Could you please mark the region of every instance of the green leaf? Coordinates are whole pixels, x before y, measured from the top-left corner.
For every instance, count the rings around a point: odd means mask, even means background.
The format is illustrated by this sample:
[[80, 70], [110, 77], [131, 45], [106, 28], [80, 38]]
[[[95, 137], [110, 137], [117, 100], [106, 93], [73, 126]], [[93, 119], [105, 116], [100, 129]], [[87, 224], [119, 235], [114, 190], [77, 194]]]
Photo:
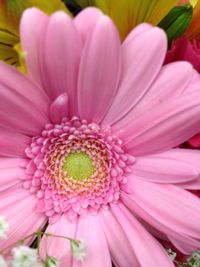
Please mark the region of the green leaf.
[[177, 39], [179, 37], [185, 32], [189, 25], [191, 21], [193, 12], [193, 7], [190, 5], [187, 5], [183, 6], [179, 6], [175, 7], [168, 13], [166, 17], [164, 17], [158, 25], [161, 28], [166, 32], [168, 38], [168, 42], [169, 48], [171, 45], [173, 40]]

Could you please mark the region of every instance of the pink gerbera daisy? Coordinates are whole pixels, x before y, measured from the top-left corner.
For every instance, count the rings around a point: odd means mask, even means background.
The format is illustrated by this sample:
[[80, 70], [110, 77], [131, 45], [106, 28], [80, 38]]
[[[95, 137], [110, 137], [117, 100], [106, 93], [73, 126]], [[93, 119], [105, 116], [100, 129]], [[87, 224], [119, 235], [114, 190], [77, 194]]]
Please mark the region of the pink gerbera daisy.
[[[21, 24], [21, 37], [23, 50], [27, 52], [26, 62], [30, 78], [25, 77], [15, 69], [1, 62], [0, 67], [0, 213], [6, 217], [10, 225], [8, 239], [0, 244], [0, 248], [4, 248], [27, 235], [39, 230], [48, 223], [47, 232], [85, 241], [88, 253], [82, 263], [71, 257], [69, 241], [53, 237], [47, 240], [48, 254], [61, 260], [61, 266], [106, 267], [112, 266], [112, 261], [118, 267], [169, 267], [173, 265], [166, 252], [157, 240], [171, 241], [182, 253], [188, 254], [200, 247], [200, 200], [185, 189], [200, 189], [200, 168], [199, 151], [175, 148], [200, 130], [200, 77], [187, 62], [178, 62], [162, 66], [165, 56], [167, 43], [165, 34], [161, 29], [143, 24], [134, 29], [121, 46], [117, 30], [111, 20], [96, 9], [89, 8], [82, 12], [73, 20], [63, 12], [58, 12], [49, 17], [33, 7], [24, 13]], [[41, 242], [41, 255], [45, 250], [45, 236]]]

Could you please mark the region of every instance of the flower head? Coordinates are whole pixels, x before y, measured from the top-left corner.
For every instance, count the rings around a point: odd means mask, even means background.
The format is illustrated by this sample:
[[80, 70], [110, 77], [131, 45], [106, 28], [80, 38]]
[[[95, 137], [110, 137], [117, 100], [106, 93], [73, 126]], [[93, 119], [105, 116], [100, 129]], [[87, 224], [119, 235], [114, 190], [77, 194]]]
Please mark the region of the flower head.
[[[198, 151], [194, 151], [174, 148], [192, 136], [200, 130], [200, 104], [199, 77], [190, 64], [185, 62], [178, 62], [162, 67], [167, 48], [167, 40], [163, 31], [148, 24], [143, 24], [135, 28], [122, 44], [113, 22], [98, 9], [90, 8], [84, 10], [73, 20], [63, 12], [58, 12], [49, 17], [35, 8], [28, 10], [24, 13], [21, 23], [22, 49], [27, 52], [26, 62], [29, 72], [29, 78], [25, 77], [16, 70], [6, 64], [0, 63], [0, 170], [1, 180], [0, 210], [9, 220], [10, 228], [7, 241], [0, 243], [0, 247], [5, 247], [22, 238], [47, 226], [46, 231], [56, 236], [67, 236], [74, 240], [83, 240], [87, 250], [86, 256], [83, 247], [73, 247], [82, 259], [83, 266], [111, 267], [113, 261], [117, 266], [168, 267], [174, 266], [166, 252], [156, 238], [170, 241], [181, 251], [187, 254], [199, 247], [200, 222], [200, 200], [186, 189], [198, 189], [200, 169]], [[70, 241], [64, 238], [56, 238], [44, 234], [40, 244], [40, 253], [44, 261], [47, 253], [61, 262], [61, 266], [71, 266], [78, 263], [72, 258]], [[35, 21], [39, 23], [40, 27], [35, 27]]]

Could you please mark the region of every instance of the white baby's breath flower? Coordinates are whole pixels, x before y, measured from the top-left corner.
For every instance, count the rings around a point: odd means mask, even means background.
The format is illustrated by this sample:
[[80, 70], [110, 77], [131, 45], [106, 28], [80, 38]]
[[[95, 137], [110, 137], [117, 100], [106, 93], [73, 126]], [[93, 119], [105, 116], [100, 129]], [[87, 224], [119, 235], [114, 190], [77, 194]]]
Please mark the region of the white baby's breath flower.
[[174, 261], [177, 255], [176, 252], [172, 251], [172, 249], [167, 249], [167, 252], [171, 260]]
[[2, 255], [0, 255], [0, 267], [8, 267], [8, 264]]
[[36, 250], [22, 245], [23, 246], [16, 247], [12, 249], [13, 256], [12, 267], [35, 267], [39, 266], [39, 264], [37, 252]]
[[4, 239], [6, 238], [9, 227], [9, 225], [4, 216], [0, 216], [0, 239]]
[[196, 250], [188, 260], [188, 266], [193, 267], [200, 267], [200, 250], [197, 250], [197, 252]]
[[86, 255], [86, 249], [85, 244], [82, 240], [78, 241], [80, 240], [71, 240], [71, 249], [73, 257], [78, 260], [83, 260], [83, 259]]

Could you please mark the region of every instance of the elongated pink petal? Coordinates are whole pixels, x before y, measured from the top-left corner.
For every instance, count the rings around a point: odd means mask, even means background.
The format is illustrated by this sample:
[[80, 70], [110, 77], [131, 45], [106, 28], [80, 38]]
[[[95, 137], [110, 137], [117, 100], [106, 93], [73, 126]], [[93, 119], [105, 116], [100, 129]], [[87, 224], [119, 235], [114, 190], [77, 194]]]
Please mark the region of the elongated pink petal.
[[[87, 251], [86, 256], [82, 261], [82, 267], [111, 267], [112, 265], [109, 251], [108, 246], [103, 229], [98, 216], [93, 216], [88, 214], [85, 218], [79, 218], [78, 226], [77, 228], [76, 239], [79, 240], [83, 240], [86, 246]], [[81, 263], [76, 260], [74, 260], [73, 267], [79, 267]]]
[[158, 159], [161, 157], [172, 160], [176, 161], [178, 160], [182, 162], [184, 162], [191, 165], [199, 172], [200, 170], [200, 160], [199, 162], [200, 155], [200, 151], [198, 150], [191, 149], [175, 148], [177, 149], [172, 149], [164, 152], [162, 153], [154, 154], [153, 157]]
[[[61, 262], [61, 266], [72, 266], [72, 255], [70, 247], [70, 242], [68, 239], [62, 238], [49, 237], [47, 238], [43, 236], [40, 247], [41, 248], [40, 252], [43, 259], [44, 258], [46, 254], [46, 246], [47, 248], [48, 255], [52, 256], [60, 260]], [[52, 224], [49, 224], [46, 230], [47, 233], [51, 233], [55, 235], [67, 237], [74, 239], [77, 225], [77, 222], [73, 222], [68, 220], [63, 214], [56, 223]]]
[[20, 73], [15, 69], [2, 62], [0, 64], [0, 70], [1, 74], [0, 81], [0, 89], [1, 93], [0, 102], [0, 125], [9, 128], [18, 132], [24, 133], [29, 135], [33, 134], [37, 134], [44, 126], [48, 121], [48, 107], [49, 101], [45, 93], [28, 79]]
[[192, 78], [190, 82], [186, 88], [185, 87], [184, 93], [196, 91], [199, 91], [200, 89], [200, 74], [194, 69], [193, 68], [193, 73]]
[[11, 187], [15, 186], [17, 184], [21, 183], [21, 182], [18, 177], [21, 171], [21, 170], [20, 166], [15, 166], [13, 167], [0, 169], [0, 192], [6, 190]]
[[[123, 193], [122, 195], [122, 199], [125, 205], [135, 214], [136, 212], [137, 216], [139, 216], [145, 221], [149, 224], [147, 228], [151, 233], [157, 237], [161, 234], [160, 238], [162, 239], [164, 234], [166, 235], [168, 239], [170, 239], [177, 248], [178, 249], [184, 254], [190, 254], [194, 251], [199, 248], [200, 244], [200, 242], [195, 239], [188, 236], [183, 233], [177, 231], [166, 224], [164, 224], [154, 217], [149, 212], [139, 205], [137, 203], [131, 195], [127, 195]], [[149, 225], [154, 227], [153, 232], [151, 227], [149, 230]], [[157, 233], [155, 229], [159, 230], [158, 231]], [[144, 223], [145, 227], [146, 229], [146, 223], [145, 225]]]
[[95, 28], [98, 21], [103, 15], [103, 14], [99, 9], [91, 7], [87, 7], [89, 8], [86, 8], [81, 12], [74, 18], [74, 23], [82, 39], [83, 43], [87, 42], [86, 41], [86, 40], [91, 33], [91, 31]]
[[192, 93], [183, 95], [164, 102], [148, 110], [144, 113], [139, 115], [134, 121], [126, 121], [123, 127], [119, 128], [119, 133], [124, 140], [125, 145], [129, 152], [133, 153], [135, 155], [140, 155], [156, 153], [166, 150], [179, 145], [188, 139], [200, 130], [200, 92], [195, 92], [197, 93]]
[[[156, 79], [149, 88], [145, 95], [141, 99], [131, 111], [114, 125], [115, 129], [119, 129], [123, 126], [126, 121], [133, 121], [138, 115], [143, 113], [147, 110], [167, 100], [185, 93], [190, 91], [192, 92], [196, 90], [196, 88], [193, 82], [193, 77], [197, 75], [192, 67], [189, 63], [185, 62], [175, 62], [162, 67]], [[200, 76], [198, 73], [199, 78], [200, 80]], [[194, 83], [197, 85], [197, 82]]]
[[0, 127], [0, 156], [13, 157], [17, 157], [22, 156], [22, 158], [25, 154], [24, 152], [28, 145], [29, 145], [31, 138], [27, 136], [20, 133], [16, 133], [16, 131]]
[[60, 95], [59, 95], [50, 106], [49, 110], [49, 114], [50, 118], [53, 123], [60, 123], [63, 117], [68, 117], [69, 113], [69, 99], [67, 93], [65, 93]]
[[174, 159], [170, 159], [165, 157], [165, 152], [158, 155], [153, 155], [142, 157], [137, 157], [136, 161], [134, 164], [133, 170], [134, 176], [138, 177], [138, 179], [140, 179], [153, 182], [164, 183], [182, 183], [190, 181], [195, 180], [200, 176], [200, 172], [199, 168], [197, 169], [191, 164], [181, 161], [181, 152], [180, 154], [180, 158]]
[[[105, 119], [105, 124], [112, 124], [119, 120], [129, 112], [136, 104], [146, 92], [160, 70], [163, 62], [166, 51], [166, 36], [162, 30], [154, 27], [154, 28], [144, 31], [138, 35], [130, 41], [122, 45], [122, 73], [121, 75], [119, 89], [112, 106], [107, 115]], [[156, 40], [155, 42], [153, 41], [150, 44], [149, 40]]]
[[190, 193], [176, 186], [172, 185], [157, 184], [143, 181], [135, 179], [133, 182], [129, 179], [130, 186], [134, 189], [134, 193], [132, 197], [136, 203], [150, 214], [160, 222], [173, 230], [181, 233], [198, 239], [200, 232], [200, 225], [195, 222], [200, 221], [200, 201], [197, 197]]
[[200, 190], [200, 176], [199, 178], [194, 180], [190, 182], [181, 183], [179, 186], [185, 189], [192, 190]]
[[[46, 221], [46, 219], [44, 215], [37, 212], [36, 204], [37, 202], [35, 195], [31, 195], [28, 191], [16, 186], [12, 190], [12, 188], [0, 193], [0, 213], [5, 217], [9, 224], [9, 229], [7, 239], [3, 241], [0, 241], [0, 249], [4, 248], [35, 232], [42, 229]], [[34, 238], [30, 238], [26, 243], [30, 243]]]
[[170, 237], [168, 237], [172, 244], [181, 252], [186, 255], [190, 255], [189, 256], [195, 251], [198, 250], [200, 246], [200, 242], [187, 237], [176, 238], [172, 237], [168, 236]]
[[[39, 60], [40, 62], [40, 50], [41, 40], [44, 33], [49, 19], [47, 15], [39, 10], [40, 9], [32, 8], [31, 9], [27, 9], [23, 14], [21, 20], [20, 29], [20, 33], [23, 52], [24, 50], [27, 55], [25, 59], [29, 74], [30, 77], [36, 82], [41, 85], [42, 85], [40, 68]], [[37, 23], [40, 26], [36, 26], [36, 21]]]
[[0, 80], [0, 84], [2, 87], [6, 87], [8, 91], [11, 91], [17, 95], [19, 94], [21, 95], [31, 102], [30, 104], [30, 108], [33, 106], [43, 113], [41, 115], [45, 114], [46, 116], [48, 113], [48, 108], [50, 101], [48, 97], [44, 91], [29, 79], [14, 68], [3, 62], [0, 62], [0, 71], [1, 75]]
[[[160, 159], [158, 158], [163, 157], [169, 160], [176, 162], [177, 160], [183, 162], [192, 166], [198, 172], [200, 172], [200, 159], [199, 161], [200, 156], [200, 152], [199, 150], [189, 149], [174, 149], [167, 151], [160, 154], [155, 154], [153, 157], [156, 159]], [[190, 190], [200, 189], [200, 177], [198, 177], [198, 178], [191, 181], [179, 183], [181, 184], [178, 185], [186, 189], [192, 189]]]
[[142, 23], [138, 25], [128, 34], [128, 35], [125, 40], [124, 39], [123, 45], [127, 45], [128, 43], [133, 41], [137, 36], [145, 31], [146, 31], [152, 28], [153, 26], [147, 23]]
[[162, 67], [162, 68], [156, 79], [151, 86], [148, 91], [141, 100], [138, 104], [136, 108], [134, 109], [135, 113], [138, 109], [143, 111], [144, 113], [145, 108], [158, 104], [165, 101], [173, 97], [181, 95], [186, 89], [187, 87], [189, 92], [189, 90], [188, 86], [190, 82], [195, 71], [193, 69], [191, 65], [187, 62], [175, 62]]
[[123, 266], [130, 267], [135, 266], [133, 267], [138, 267], [140, 266], [137, 260], [129, 242], [125, 234], [124, 233], [123, 229], [119, 222], [118, 223], [116, 219], [110, 210], [102, 210], [100, 216], [101, 220], [107, 240], [112, 259], [112, 260], [116, 266]]
[[119, 223], [123, 224], [123, 228], [126, 235], [134, 251], [139, 263], [141, 267], [153, 267], [157, 266], [170, 267], [174, 266], [172, 262], [165, 251], [161, 246], [145, 229], [122, 204], [120, 205], [112, 205], [112, 210], [116, 217]]
[[14, 158], [0, 157], [0, 169], [13, 168], [19, 167], [21, 162], [22, 162], [22, 159], [20, 158]]
[[75, 115], [74, 112], [76, 112], [76, 101], [77, 95], [76, 91], [77, 85], [77, 77], [82, 44], [81, 39], [74, 25], [72, 19], [68, 15], [60, 11], [55, 13], [51, 16], [41, 44], [41, 63], [42, 79], [44, 87], [50, 97], [54, 99], [58, 96], [63, 93], [67, 93], [69, 97], [70, 111], [73, 113], [70, 115]]
[[81, 59], [79, 76], [78, 83], [78, 107], [81, 118], [91, 121], [99, 122], [102, 120], [110, 106], [116, 93], [119, 75], [120, 65], [120, 40], [116, 29], [112, 21], [107, 16], [102, 16], [99, 20], [87, 41], [83, 50], [83, 54]]

